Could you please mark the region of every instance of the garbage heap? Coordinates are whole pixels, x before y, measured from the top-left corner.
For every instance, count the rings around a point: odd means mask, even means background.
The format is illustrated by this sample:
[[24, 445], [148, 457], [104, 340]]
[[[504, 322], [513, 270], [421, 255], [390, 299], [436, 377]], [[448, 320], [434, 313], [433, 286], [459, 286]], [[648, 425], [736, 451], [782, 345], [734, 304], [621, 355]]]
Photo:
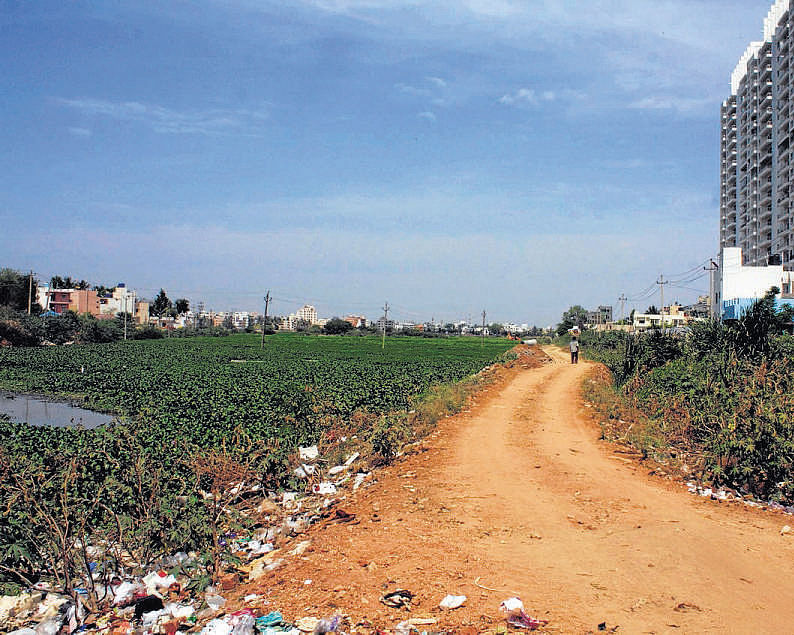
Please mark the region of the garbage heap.
[[[323, 518], [345, 521], [345, 512], [336, 506], [347, 492], [356, 490], [367, 482], [371, 472], [358, 470], [360, 454], [353, 451], [340, 466], [324, 467], [317, 446], [300, 448], [299, 463], [293, 474], [304, 484], [303, 491], [270, 492], [264, 497], [257, 486], [237, 485], [242, 494], [260, 495], [262, 499], [254, 508], [252, 529], [245, 534], [226, 532], [218, 539], [225, 555], [220, 572], [212, 570], [212, 558], [207, 554], [178, 552], [149, 563], [134, 562], [127, 553], [122, 565], [113, 561], [89, 563], [90, 577], [74, 580], [69, 595], [44, 578], [19, 595], [0, 596], [0, 633], [19, 635], [57, 635], [85, 632], [105, 633], [109, 635], [143, 634], [171, 634], [182, 631], [216, 635], [288, 632], [306, 632], [307, 624], [291, 625], [276, 611], [264, 611], [261, 606], [227, 612], [224, 594], [245, 580], [253, 580], [284, 564], [284, 555], [298, 555], [309, 545], [308, 541], [300, 542], [286, 554], [279, 547]], [[331, 632], [340, 627], [341, 619], [330, 618], [327, 622], [312, 623], [310, 631]], [[86, 553], [103, 554], [100, 545], [88, 545]], [[243, 603], [255, 604], [256, 596], [248, 596]]]

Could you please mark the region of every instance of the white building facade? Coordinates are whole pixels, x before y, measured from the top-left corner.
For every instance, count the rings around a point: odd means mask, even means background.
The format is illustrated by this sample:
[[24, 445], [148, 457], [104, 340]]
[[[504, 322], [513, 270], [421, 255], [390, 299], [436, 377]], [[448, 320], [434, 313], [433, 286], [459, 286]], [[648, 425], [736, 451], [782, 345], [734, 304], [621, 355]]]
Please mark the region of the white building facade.
[[719, 286], [719, 318], [724, 319], [737, 319], [757, 300], [763, 297], [771, 287], [777, 287], [779, 291], [776, 302], [779, 307], [782, 303], [794, 305], [794, 271], [785, 270], [783, 265], [747, 266], [742, 264], [743, 259], [741, 248], [723, 248], [719, 271], [718, 272]]
[[794, 0], [778, 0], [771, 8], [764, 22], [763, 40], [750, 43], [731, 76], [731, 94], [721, 106], [720, 243], [721, 251], [727, 248], [741, 248], [742, 265], [761, 266], [781, 264], [794, 267], [794, 158], [791, 153], [794, 141]]

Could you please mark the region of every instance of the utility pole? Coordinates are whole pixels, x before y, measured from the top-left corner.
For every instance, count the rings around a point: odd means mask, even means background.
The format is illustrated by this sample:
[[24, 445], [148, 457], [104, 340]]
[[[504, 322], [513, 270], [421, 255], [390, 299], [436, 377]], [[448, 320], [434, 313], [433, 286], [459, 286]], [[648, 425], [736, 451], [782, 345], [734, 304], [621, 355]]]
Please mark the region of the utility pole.
[[29, 294], [27, 312], [29, 316], [31, 314], [32, 304], [32, 295], [33, 277], [33, 273], [31, 269], [29, 276]]
[[386, 327], [388, 319], [388, 315], [389, 307], [388, 302], [386, 302], [383, 308], [384, 312], [384, 318], [382, 330], [382, 349], [385, 349], [385, 339]]
[[264, 349], [265, 339], [265, 332], [267, 321], [269, 304], [271, 300], [270, 294], [268, 290], [264, 298], [265, 304], [265, 309], [264, 318], [262, 326], [262, 333], [261, 348]]
[[709, 267], [703, 267], [704, 270], [709, 271], [709, 316], [710, 320], [714, 319], [713, 311], [714, 295], [714, 274], [713, 272], [719, 269], [719, 266], [715, 263], [713, 259], [709, 259]]
[[484, 309], [482, 312], [482, 326], [481, 349], [484, 345], [485, 329], [486, 311]]
[[622, 325], [625, 318], [624, 317], [624, 313], [625, 303], [627, 299], [625, 295], [626, 294], [620, 294], [622, 295], [618, 298], [621, 303], [621, 323]]
[[660, 278], [656, 283], [660, 286], [661, 302], [660, 312], [661, 314], [661, 326], [664, 330], [664, 292], [663, 294], [664, 285], [669, 283], [669, 281], [665, 281], [662, 274], [660, 274]]

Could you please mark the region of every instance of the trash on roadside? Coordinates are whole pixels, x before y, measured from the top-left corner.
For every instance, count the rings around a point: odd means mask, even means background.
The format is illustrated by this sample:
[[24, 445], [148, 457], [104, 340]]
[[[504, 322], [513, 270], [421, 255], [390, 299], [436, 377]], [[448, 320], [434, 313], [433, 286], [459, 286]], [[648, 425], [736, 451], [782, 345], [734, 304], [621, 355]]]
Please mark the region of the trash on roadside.
[[381, 597], [380, 601], [387, 606], [394, 608], [402, 608], [404, 607], [410, 609], [410, 605], [414, 595], [412, 592], [404, 589], [398, 589]]
[[312, 485], [312, 491], [314, 494], [325, 495], [331, 495], [337, 492], [336, 486], [332, 483], [328, 482], [323, 482]]
[[231, 635], [232, 631], [232, 626], [223, 620], [218, 618], [216, 618], [208, 622], [200, 632], [200, 635]]
[[506, 615], [506, 620], [509, 625], [528, 630], [535, 630], [548, 624], [548, 620], [537, 619], [529, 616], [525, 613], [523, 602], [517, 597], [507, 599], [500, 604], [500, 608]]
[[354, 462], [359, 458], [360, 454], [359, 452], [355, 452], [349, 456], [346, 460], [344, 464], [344, 465], [349, 467]]
[[311, 540], [300, 541], [293, 549], [286, 553], [290, 555], [298, 555], [296, 556], [302, 555], [311, 544]]
[[154, 595], [150, 595], [141, 598], [135, 601], [134, 615], [136, 620], [140, 620], [144, 614], [155, 611], [161, 611], [164, 607], [162, 599], [158, 596]]
[[360, 472], [356, 474], [353, 485], [353, 491], [356, 491], [363, 483], [369, 475], [369, 473], [362, 473]]
[[781, 528], [780, 533], [782, 535], [792, 534], [792, 529], [790, 525], [785, 525], [785, 526]]
[[315, 629], [320, 621], [319, 618], [313, 617], [303, 617], [296, 620], [295, 624], [296, 628], [302, 632], [309, 633], [313, 633]]
[[283, 623], [283, 618], [282, 614], [278, 611], [272, 611], [272, 612], [260, 617], [256, 619], [256, 627], [260, 630], [269, 627], [277, 626]]
[[208, 591], [205, 595], [205, 600], [207, 604], [212, 610], [216, 611], [223, 607], [226, 603], [226, 599], [223, 597], [213, 592]]
[[449, 594], [443, 598], [439, 604], [439, 608], [451, 609], [455, 609], [461, 607], [466, 602], [467, 598], [465, 595], [453, 595]]
[[343, 472], [347, 470], [349, 466], [343, 465], [340, 465], [332, 467], [327, 471], [330, 476], [334, 476]]
[[299, 478], [305, 479], [314, 474], [316, 470], [316, 465], [302, 464], [292, 472]]
[[508, 599], [501, 602], [500, 606], [500, 610], [508, 614], [519, 611], [522, 611], [524, 608], [523, 602], [517, 597], [512, 597]]
[[410, 635], [415, 629], [413, 625], [408, 621], [403, 621], [396, 625], [394, 629], [394, 635]]
[[342, 618], [341, 616], [335, 616], [332, 618], [320, 619], [312, 632], [316, 635], [335, 632], [339, 628]]
[[151, 572], [142, 579], [143, 584], [146, 586], [146, 590], [149, 595], [154, 595], [161, 589], [167, 589], [177, 583], [176, 579], [173, 575], [169, 575], [162, 571], [155, 572]]
[[305, 447], [299, 447], [299, 454], [301, 461], [310, 461], [316, 459], [319, 455], [318, 446], [316, 445]]

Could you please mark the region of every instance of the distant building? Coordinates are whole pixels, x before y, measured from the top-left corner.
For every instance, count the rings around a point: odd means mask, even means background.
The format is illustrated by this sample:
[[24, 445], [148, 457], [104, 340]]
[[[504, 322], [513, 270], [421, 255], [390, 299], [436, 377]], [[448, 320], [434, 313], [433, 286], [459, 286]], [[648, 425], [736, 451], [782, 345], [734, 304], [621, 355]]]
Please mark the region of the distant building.
[[[51, 289], [48, 287], [43, 287], [37, 293], [37, 298], [44, 309], [59, 314], [69, 311], [73, 311], [79, 314], [89, 314], [99, 318], [100, 315], [100, 306], [99, 299], [95, 291], [88, 289]], [[42, 305], [42, 298], [44, 302]]]
[[109, 296], [99, 297], [100, 313], [104, 316], [112, 317], [120, 313], [128, 313], [133, 316], [135, 315], [136, 296], [136, 292], [132, 290], [127, 289], [125, 283], [120, 283]]
[[719, 290], [717, 294], [720, 319], [737, 319], [757, 300], [761, 298], [774, 286], [780, 290], [776, 301], [778, 305], [785, 304], [794, 305], [794, 272], [785, 270], [782, 264], [762, 266], [743, 266], [742, 249], [725, 247], [722, 251], [721, 265], [717, 272]]
[[135, 308], [134, 317], [136, 323], [140, 325], [144, 325], [149, 323], [150, 313], [150, 306], [149, 302], [144, 301], [140, 301], [135, 304]]
[[288, 316], [279, 316], [275, 318], [276, 323], [281, 331], [295, 331], [297, 324], [297, 319], [293, 314]]
[[791, 187], [794, 182], [794, 161], [791, 150], [790, 126], [794, 115], [794, 95], [790, 88], [790, 70], [794, 64], [794, 48], [791, 35], [794, 30], [792, 3], [788, 0], [776, 0], [763, 23], [763, 39], [749, 44], [731, 75], [731, 93], [721, 106], [720, 189], [720, 251], [730, 248], [741, 248], [742, 266], [794, 265], [794, 210]]
[[587, 323], [590, 325], [597, 325], [612, 322], [613, 310], [612, 306], [601, 305], [596, 310], [587, 312]]
[[297, 320], [301, 320], [307, 322], [311, 325], [317, 324], [318, 320], [318, 315], [316, 310], [314, 306], [310, 305], [304, 305], [294, 314]]
[[357, 316], [351, 315], [344, 318], [343, 319], [347, 322], [351, 324], [355, 328], [365, 328], [367, 325], [367, 318], [363, 316]]
[[393, 320], [387, 319], [382, 315], [375, 324], [378, 330], [393, 330], [395, 327], [395, 321]]
[[243, 330], [249, 327], [250, 323], [250, 314], [247, 312], [233, 312], [232, 315], [232, 323], [234, 328], [239, 330]]

